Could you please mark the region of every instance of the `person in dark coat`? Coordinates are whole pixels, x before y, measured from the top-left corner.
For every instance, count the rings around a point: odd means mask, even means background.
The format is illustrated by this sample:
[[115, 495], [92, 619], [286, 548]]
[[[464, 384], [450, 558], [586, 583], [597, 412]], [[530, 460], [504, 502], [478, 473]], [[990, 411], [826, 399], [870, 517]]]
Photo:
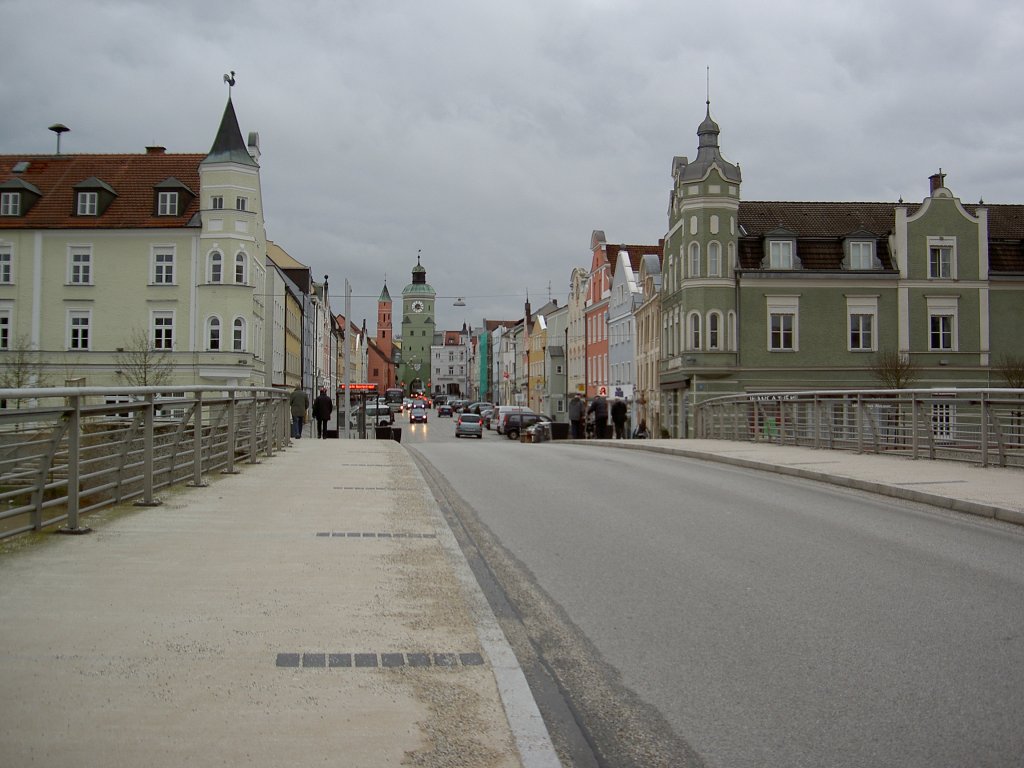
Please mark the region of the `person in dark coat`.
[[611, 406], [611, 418], [614, 425], [615, 439], [625, 439], [625, 424], [627, 413], [627, 408], [624, 399], [616, 399]]
[[326, 438], [327, 434], [327, 427], [333, 408], [333, 402], [325, 387], [321, 387], [320, 393], [314, 401], [312, 411], [313, 416], [316, 420], [317, 434], [317, 438]]
[[584, 437], [582, 420], [584, 415], [584, 404], [578, 393], [574, 394], [569, 403], [568, 410], [568, 415], [571, 427], [571, 433], [572, 439], [581, 439]]
[[292, 421], [291, 437], [299, 440], [302, 436], [302, 432], [309, 403], [308, 396], [304, 390], [300, 387], [296, 387], [289, 397], [290, 410]]
[[607, 430], [608, 408], [606, 399], [602, 394], [594, 398], [589, 407], [587, 413], [594, 415], [595, 435], [596, 439], [603, 439], [607, 437]]

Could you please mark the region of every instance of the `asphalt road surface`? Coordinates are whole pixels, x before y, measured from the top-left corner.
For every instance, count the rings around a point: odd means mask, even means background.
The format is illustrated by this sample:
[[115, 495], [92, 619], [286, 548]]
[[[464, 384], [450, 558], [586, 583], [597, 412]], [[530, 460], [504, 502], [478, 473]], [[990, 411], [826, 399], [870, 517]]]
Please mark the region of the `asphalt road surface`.
[[461, 536], [486, 570], [500, 619], [531, 679], [566, 764], [621, 766], [1004, 766], [1021, 764], [1024, 746], [1024, 537], [1020, 528], [837, 488], [658, 454], [563, 444], [526, 445], [486, 433], [483, 440], [455, 440], [452, 425], [432, 413], [429, 425], [404, 425], [403, 440], [421, 459]]

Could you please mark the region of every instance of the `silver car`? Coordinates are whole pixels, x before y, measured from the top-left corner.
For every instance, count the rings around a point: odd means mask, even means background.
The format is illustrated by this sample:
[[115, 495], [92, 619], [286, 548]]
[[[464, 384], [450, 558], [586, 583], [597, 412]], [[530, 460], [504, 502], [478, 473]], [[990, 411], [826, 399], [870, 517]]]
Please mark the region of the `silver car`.
[[482, 418], [479, 414], [465, 413], [459, 413], [456, 421], [455, 432], [455, 437], [468, 436], [474, 436], [482, 439]]

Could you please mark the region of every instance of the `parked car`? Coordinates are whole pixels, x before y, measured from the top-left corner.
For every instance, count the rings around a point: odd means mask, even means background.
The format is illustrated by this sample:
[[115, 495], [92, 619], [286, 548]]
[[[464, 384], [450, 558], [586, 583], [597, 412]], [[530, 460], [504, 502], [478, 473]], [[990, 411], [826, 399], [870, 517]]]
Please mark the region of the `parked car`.
[[491, 429], [490, 424], [491, 417], [493, 413], [493, 408], [488, 408], [482, 409], [480, 413], [483, 426], [487, 429]]
[[510, 439], [514, 440], [518, 439], [521, 433], [529, 427], [540, 422], [553, 422], [552, 418], [543, 414], [539, 414], [532, 412], [521, 412], [508, 414], [504, 419], [503, 428], [503, 433]]
[[474, 436], [482, 439], [482, 420], [479, 414], [465, 413], [460, 413], [456, 421], [455, 432], [455, 437], [470, 436]]
[[468, 404], [465, 410], [470, 413], [481, 414], [483, 409], [491, 407], [491, 403], [486, 401], [479, 401]]
[[504, 421], [509, 414], [525, 412], [532, 413], [532, 409], [525, 406], [504, 405], [500, 405], [495, 407], [492, 417], [492, 426], [499, 434], [503, 434]]
[[427, 423], [427, 409], [421, 405], [414, 405], [410, 410], [410, 414], [409, 419], [410, 423]]
[[[368, 403], [365, 409], [365, 424], [368, 426], [384, 426], [392, 424], [394, 420], [393, 414], [390, 408], [387, 404], [378, 404]], [[357, 427], [363, 407], [353, 409], [350, 413], [350, 423], [352, 427]]]
[[447, 417], [451, 418], [453, 415], [453, 410], [451, 406], [447, 404], [441, 404], [437, 406], [437, 417]]

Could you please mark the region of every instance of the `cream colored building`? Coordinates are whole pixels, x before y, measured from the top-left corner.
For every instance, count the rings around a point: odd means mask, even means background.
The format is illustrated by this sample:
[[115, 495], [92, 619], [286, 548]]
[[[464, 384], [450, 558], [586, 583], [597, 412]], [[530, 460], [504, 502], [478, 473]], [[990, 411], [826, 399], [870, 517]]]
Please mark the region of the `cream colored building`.
[[163, 147], [148, 147], [143, 154], [0, 155], [0, 366], [18, 347], [37, 351], [45, 383], [94, 385], [185, 384], [263, 385], [266, 380], [266, 243], [259, 170], [258, 135], [243, 140], [230, 98], [209, 154], [168, 154]]

